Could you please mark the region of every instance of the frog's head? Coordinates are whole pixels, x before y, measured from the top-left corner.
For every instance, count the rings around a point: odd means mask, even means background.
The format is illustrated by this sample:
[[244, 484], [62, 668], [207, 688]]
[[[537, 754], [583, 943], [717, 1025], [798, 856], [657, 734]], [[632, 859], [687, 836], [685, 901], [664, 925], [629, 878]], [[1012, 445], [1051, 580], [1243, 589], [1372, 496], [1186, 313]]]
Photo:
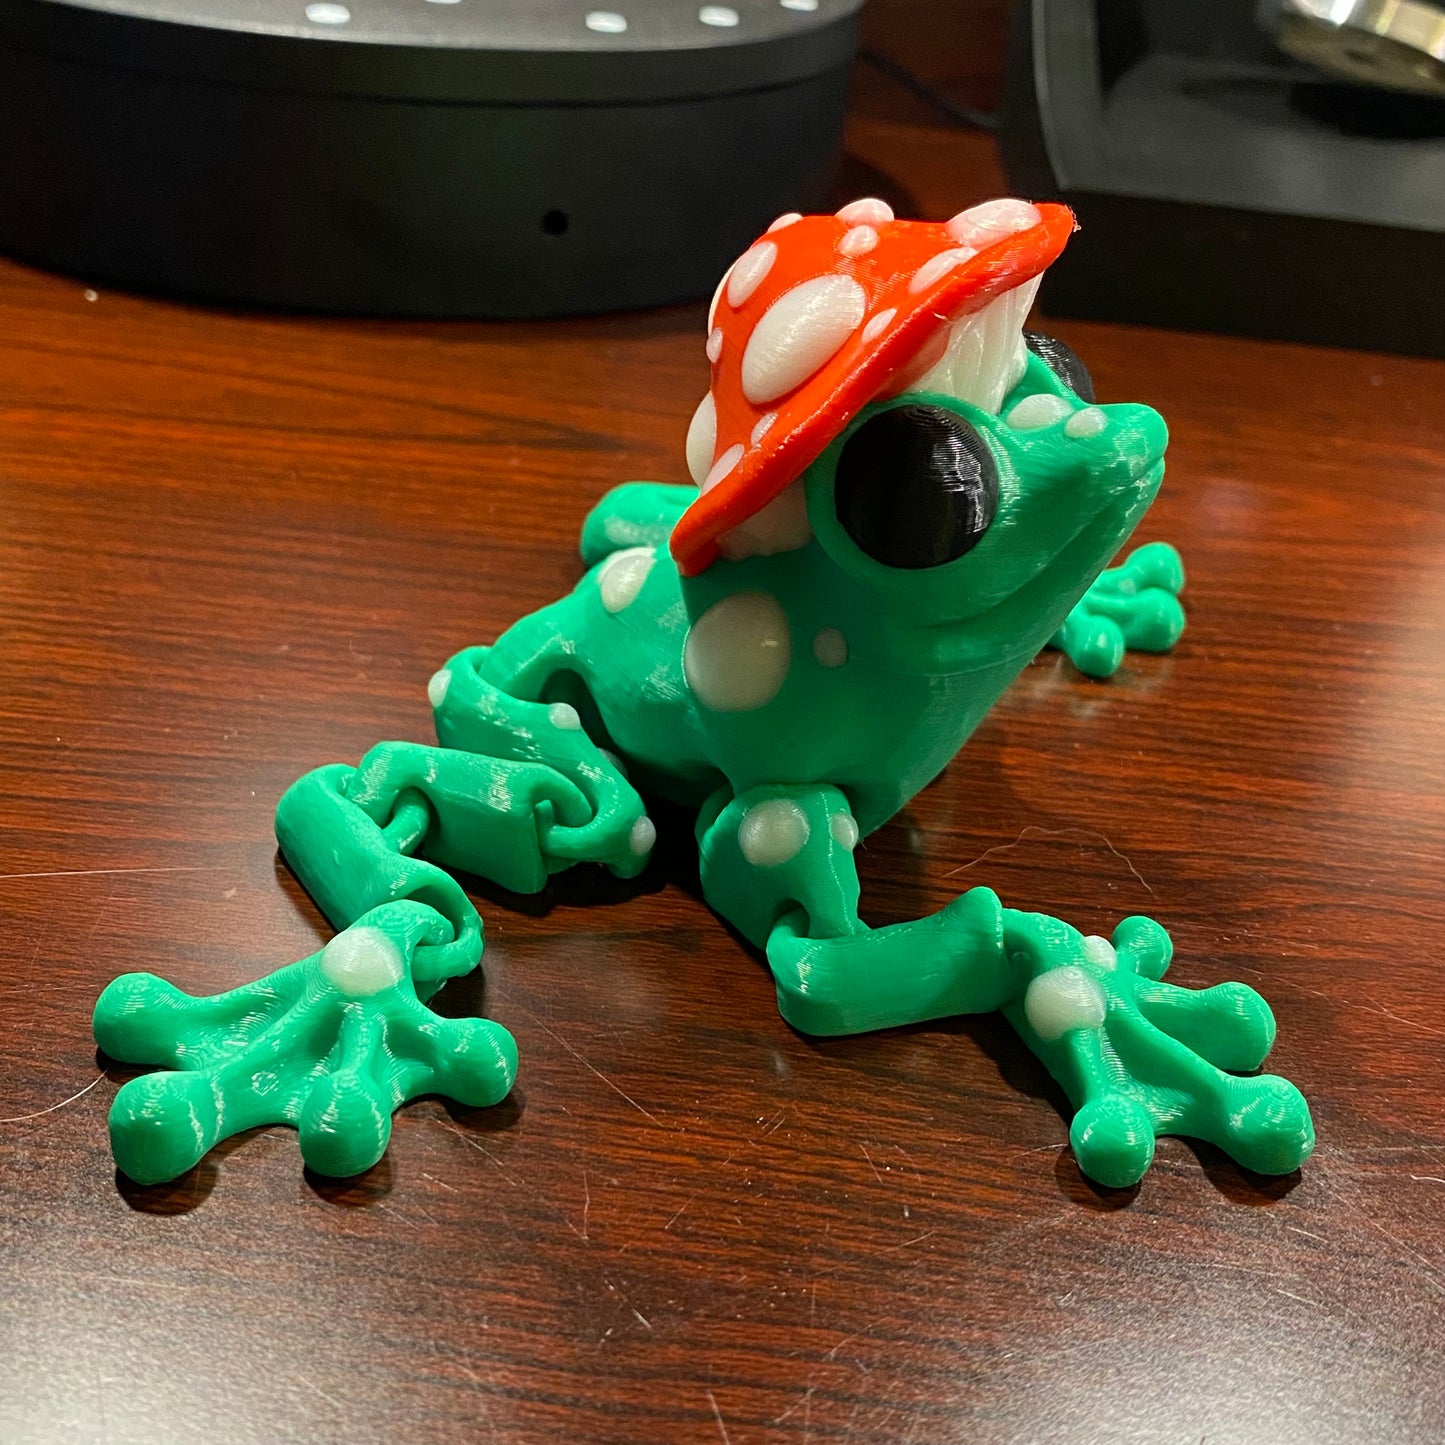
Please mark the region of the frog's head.
[[1027, 658], [1042, 645], [1136, 524], [1161, 482], [1166, 433], [1162, 419], [1146, 406], [1096, 406], [1089, 374], [1067, 346], [1022, 328], [1040, 277], [1075, 227], [1067, 208], [1010, 200], [984, 203], [943, 224], [895, 221], [884, 202], [857, 201], [831, 217], [784, 217], [739, 260], [721, 283], [708, 321], [712, 384], [688, 431], [688, 461], [702, 494], [675, 529], [671, 546], [683, 575], [694, 575], [716, 562], [769, 555], [846, 609], [891, 662], [923, 670], [967, 669]]

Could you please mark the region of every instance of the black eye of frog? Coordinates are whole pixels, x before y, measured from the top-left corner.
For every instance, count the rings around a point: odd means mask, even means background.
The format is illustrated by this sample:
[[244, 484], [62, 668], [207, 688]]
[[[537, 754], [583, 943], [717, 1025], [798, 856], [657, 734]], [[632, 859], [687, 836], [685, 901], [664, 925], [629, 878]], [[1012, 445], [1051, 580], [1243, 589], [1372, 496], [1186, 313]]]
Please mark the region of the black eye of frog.
[[1058, 339], [1039, 332], [1025, 331], [1023, 335], [1028, 349], [1044, 361], [1059, 379], [1082, 400], [1090, 404], [1096, 403], [1095, 389], [1089, 371], [1071, 348]]
[[912, 403], [875, 414], [846, 441], [835, 473], [835, 508], [840, 523], [863, 552], [884, 565], [902, 569], [922, 569], [947, 563], [967, 553], [982, 538], [997, 511], [999, 487], [997, 463], [987, 443], [969, 422], [944, 407]]

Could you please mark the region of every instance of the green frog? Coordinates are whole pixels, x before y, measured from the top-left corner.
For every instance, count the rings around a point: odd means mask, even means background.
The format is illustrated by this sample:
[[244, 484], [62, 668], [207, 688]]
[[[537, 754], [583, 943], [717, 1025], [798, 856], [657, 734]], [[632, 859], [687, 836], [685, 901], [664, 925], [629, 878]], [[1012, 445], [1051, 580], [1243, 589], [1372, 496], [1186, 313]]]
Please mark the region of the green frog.
[[439, 746], [383, 742], [357, 764], [325, 766], [295, 782], [278, 804], [277, 836], [289, 864], [338, 933], [315, 955], [221, 996], [193, 998], [148, 973], [115, 979], [95, 1007], [96, 1040], [116, 1060], [169, 1066], [124, 1084], [109, 1116], [117, 1164], [141, 1183], [175, 1178], [231, 1133], [280, 1121], [297, 1127], [304, 1162], [323, 1175], [350, 1176], [378, 1162], [400, 1104], [427, 1092], [486, 1107], [509, 1093], [518, 1063], [512, 1036], [493, 1020], [442, 1018], [427, 1006], [441, 985], [479, 965], [483, 926], [454, 869], [527, 893], [583, 862], [631, 879], [644, 869], [656, 843], [649, 798], [692, 811], [706, 901], [766, 958], [783, 1020], [808, 1035], [843, 1035], [998, 1009], [1059, 1082], [1075, 1108], [1069, 1137], [1081, 1171], [1106, 1187], [1132, 1186], [1149, 1167], [1160, 1132], [1207, 1139], [1256, 1172], [1292, 1172], [1314, 1147], [1309, 1108], [1292, 1083], [1257, 1071], [1275, 1038], [1269, 1006], [1242, 983], [1194, 991], [1164, 983], [1171, 939], [1148, 917], [1124, 918], [1106, 940], [1045, 914], [1014, 910], [979, 886], [921, 920], [873, 929], [861, 920], [854, 848], [945, 768], [1010, 681], [1047, 644], [1062, 648], [1087, 674], [1108, 676], [1128, 648], [1164, 651], [1181, 635], [1183, 570], [1173, 548], [1155, 542], [1104, 571], [1154, 498], [1163, 477], [1166, 427], [1145, 405], [1097, 405], [1086, 368], [1065, 345], [1024, 328], [1036, 283], [1074, 227], [1066, 209], [1006, 199], [972, 207], [945, 223], [901, 221], [871, 198], [828, 216], [781, 216], [725, 275], [708, 315], [709, 388], [686, 438], [693, 485], [629, 483], [608, 494], [584, 522], [580, 550], [588, 569], [571, 594], [449, 661], [428, 683]]

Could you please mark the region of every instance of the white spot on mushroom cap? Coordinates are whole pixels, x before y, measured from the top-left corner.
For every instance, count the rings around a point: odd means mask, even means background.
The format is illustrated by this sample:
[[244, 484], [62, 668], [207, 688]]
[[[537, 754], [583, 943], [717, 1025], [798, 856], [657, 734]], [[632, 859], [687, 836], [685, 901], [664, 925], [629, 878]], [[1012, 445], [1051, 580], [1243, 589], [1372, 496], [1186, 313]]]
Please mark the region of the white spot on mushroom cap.
[[876, 248], [879, 242], [878, 232], [870, 225], [860, 225], [850, 228], [838, 242], [837, 249], [840, 254], [849, 257], [857, 257], [867, 254]]
[[862, 332], [862, 339], [865, 343], [873, 340], [889, 326], [897, 314], [896, 308], [891, 307], [877, 313], [869, 319]]
[[703, 398], [690, 421], [685, 444], [685, 454], [689, 473], [695, 485], [701, 487], [712, 465], [716, 446], [717, 419], [714, 399], [710, 391]]
[[645, 582], [656, 560], [656, 549], [651, 546], [639, 546], [615, 552], [607, 559], [598, 575], [598, 583], [602, 604], [609, 613], [615, 614], [622, 611], [634, 601]]
[[755, 405], [769, 402], [794, 390], [829, 360], [856, 329], [866, 313], [867, 299], [862, 287], [851, 276], [822, 275], [797, 284], [772, 303], [759, 320], [747, 342], [740, 371], [743, 395]]
[[767, 413], [758, 419], [750, 435], [750, 443], [755, 447], [759, 445], [766, 434], [777, 420], [778, 415], [776, 411]]
[[736, 309], [747, 301], [766, 277], [775, 262], [778, 252], [776, 242], [760, 241], [741, 256], [731, 269], [727, 278], [726, 294], [729, 305]]
[[630, 851], [636, 856], [642, 857], [651, 851], [656, 841], [656, 827], [650, 818], [644, 814], [637, 819], [630, 830], [629, 839]]
[[790, 861], [799, 854], [808, 841], [810, 829], [806, 814], [798, 804], [790, 799], [770, 799], [754, 805], [747, 810], [739, 826], [738, 839], [741, 852], [748, 862], [759, 867], [774, 867]]
[[327, 3], [321, 2], [306, 5], [305, 14], [307, 19], [318, 24], [339, 25], [348, 23], [351, 18], [350, 10], [345, 6], [337, 3]]
[[781, 215], [771, 223], [768, 229], [768, 233], [780, 231], [802, 219], [801, 213], [795, 212], [789, 212]]
[[850, 851], [855, 848], [859, 839], [859, 830], [856, 821], [849, 813], [841, 811], [830, 816], [830, 833], [836, 843]]
[[1015, 198], [1001, 198], [982, 203], [957, 214], [946, 223], [947, 230], [960, 244], [981, 249], [1007, 236], [1033, 227], [1041, 221], [1041, 214], [1031, 203]]
[[1101, 1028], [1108, 1010], [1102, 987], [1083, 967], [1068, 965], [1051, 970], [1032, 979], [1025, 994], [1024, 1009], [1028, 1023], [1043, 1042], [1055, 1042], [1077, 1028]]
[[560, 730], [567, 731], [580, 730], [582, 726], [580, 716], [575, 708], [568, 703], [558, 702], [551, 705], [548, 710], [548, 719], [552, 726]]
[[452, 674], [449, 669], [443, 668], [435, 673], [428, 682], [427, 689], [428, 698], [431, 706], [435, 709], [440, 708], [446, 698], [452, 679]]
[[705, 352], [710, 363], [716, 363], [721, 356], [724, 339], [724, 335], [721, 328], [714, 327], [708, 336], [705, 348]]
[[1055, 424], [1071, 413], [1073, 409], [1062, 397], [1049, 393], [1037, 393], [1021, 399], [1010, 411], [1005, 419], [1010, 426], [1017, 430], [1031, 430], [1044, 428]]
[[814, 12], [818, 7], [818, 0], [779, 0], [781, 7], [791, 10], [805, 12]]
[[608, 34], [620, 34], [627, 30], [627, 20], [621, 13], [606, 11], [593, 11], [586, 14], [584, 22], [587, 28], [597, 33]]
[[721, 454], [708, 472], [701, 485], [700, 490], [704, 494], [717, 485], [737, 467], [744, 454], [744, 447], [740, 444], [734, 444]]
[[722, 28], [729, 28], [737, 26], [739, 22], [738, 12], [730, 7], [718, 5], [708, 5], [702, 7], [698, 13], [699, 20], [706, 25]]
[[781, 690], [791, 663], [791, 643], [786, 615], [774, 596], [760, 591], [744, 591], [727, 596], [711, 606], [691, 625], [684, 646], [684, 676], [701, 705], [718, 712], [751, 711], [766, 704]]
[[820, 665], [826, 668], [836, 668], [845, 664], [849, 655], [848, 643], [843, 633], [835, 627], [823, 627], [815, 634], [812, 645], [815, 658]]
[[369, 997], [396, 985], [404, 975], [404, 961], [399, 948], [382, 929], [370, 926], [355, 926], [336, 936], [321, 950], [320, 971], [331, 985], [347, 997]]
[[1065, 424], [1064, 431], [1067, 436], [1074, 439], [1081, 439], [1099, 435], [1108, 425], [1108, 415], [1098, 406], [1087, 406], [1074, 413]]
[[963, 247], [940, 252], [919, 267], [910, 280], [908, 289], [911, 294], [916, 294], [930, 287], [951, 271], [977, 254], [975, 249]]
[[888, 204], [880, 199], [871, 197], [856, 200], [844, 206], [835, 213], [837, 218], [853, 225], [877, 226], [893, 220], [894, 212]]

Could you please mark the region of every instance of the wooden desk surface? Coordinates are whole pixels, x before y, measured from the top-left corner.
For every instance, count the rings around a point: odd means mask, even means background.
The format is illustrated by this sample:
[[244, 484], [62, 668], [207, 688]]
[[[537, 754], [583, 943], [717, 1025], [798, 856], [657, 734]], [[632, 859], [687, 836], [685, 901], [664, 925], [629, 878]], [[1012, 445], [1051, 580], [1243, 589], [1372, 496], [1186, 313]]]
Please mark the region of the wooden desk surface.
[[[514, 1097], [489, 1112], [424, 1101], [402, 1110], [387, 1159], [350, 1185], [304, 1176], [290, 1131], [267, 1129], [224, 1146], [175, 1186], [141, 1189], [114, 1175], [103, 1123], [122, 1070], [98, 1072], [88, 1010], [114, 973], [147, 967], [199, 992], [229, 987], [315, 949], [324, 927], [274, 853], [271, 809], [294, 776], [390, 737], [430, 738], [425, 682], [441, 659], [557, 595], [579, 574], [573, 539], [589, 502], [620, 478], [678, 478], [682, 430], [705, 381], [700, 308], [548, 326], [379, 324], [230, 315], [144, 300], [6, 264], [0, 265], [0, 858], [0, 1437], [7, 1441], [1028, 1442], [1421, 1442], [1445, 1439], [1445, 1062], [1442, 709], [1445, 705], [1445, 367], [1414, 360], [1092, 325], [1056, 327], [1089, 360], [1104, 398], [1150, 400], [1172, 423], [1171, 478], [1139, 536], [1177, 541], [1190, 567], [1190, 631], [1171, 658], [1134, 658], [1111, 684], [1085, 682], [1055, 655], [1033, 664], [944, 779], [860, 853], [871, 919], [915, 917], [975, 882], [1096, 931], [1143, 910], [1174, 932], [1178, 983], [1243, 979], [1265, 992], [1281, 1021], [1274, 1063], [1313, 1099], [1321, 1147], [1298, 1178], [1250, 1178], [1213, 1150], [1167, 1140], [1138, 1191], [1103, 1193], [1080, 1181], [1054, 1086], [996, 1019], [815, 1044], [781, 1024], [763, 968], [697, 901], [681, 841], [637, 888], [569, 878], [521, 911], [487, 897], [485, 977], [446, 990], [451, 1011], [485, 1009], [516, 1032], [524, 1066]], [[856, 165], [935, 215], [1000, 188], [988, 143], [862, 108], [851, 132]]]

